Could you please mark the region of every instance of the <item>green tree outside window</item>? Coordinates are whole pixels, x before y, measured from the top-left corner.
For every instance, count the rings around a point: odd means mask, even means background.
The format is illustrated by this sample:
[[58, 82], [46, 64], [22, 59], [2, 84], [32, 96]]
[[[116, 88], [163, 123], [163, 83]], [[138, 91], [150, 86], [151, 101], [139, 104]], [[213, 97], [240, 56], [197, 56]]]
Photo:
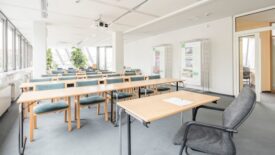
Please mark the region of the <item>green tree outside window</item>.
[[73, 47], [72, 49], [71, 58], [72, 59], [70, 59], [73, 64], [77, 69], [86, 67], [87, 63], [87, 59], [86, 57], [80, 48]]

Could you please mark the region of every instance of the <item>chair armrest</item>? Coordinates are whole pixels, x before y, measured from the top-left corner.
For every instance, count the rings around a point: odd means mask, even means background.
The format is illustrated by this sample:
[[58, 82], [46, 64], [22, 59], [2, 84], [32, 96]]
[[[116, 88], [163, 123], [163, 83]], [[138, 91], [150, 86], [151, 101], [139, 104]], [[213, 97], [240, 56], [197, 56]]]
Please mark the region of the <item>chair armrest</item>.
[[187, 140], [187, 136], [189, 131], [192, 126], [199, 126], [203, 127], [208, 128], [219, 130], [224, 132], [233, 133], [238, 133], [238, 131], [234, 129], [223, 127], [225, 126], [222, 126], [210, 124], [199, 122], [193, 121], [189, 121], [191, 122], [188, 122], [185, 124], [186, 128], [184, 135], [184, 140]]
[[197, 114], [198, 110], [202, 108], [212, 110], [220, 111], [224, 111], [226, 109], [215, 107], [202, 105], [198, 107], [193, 109], [193, 119], [191, 120], [195, 121], [196, 119]]
[[199, 106], [197, 109], [203, 108], [206, 109], [219, 111], [223, 111], [226, 109], [222, 108], [221, 108], [209, 106], [201, 105], [203, 106]]

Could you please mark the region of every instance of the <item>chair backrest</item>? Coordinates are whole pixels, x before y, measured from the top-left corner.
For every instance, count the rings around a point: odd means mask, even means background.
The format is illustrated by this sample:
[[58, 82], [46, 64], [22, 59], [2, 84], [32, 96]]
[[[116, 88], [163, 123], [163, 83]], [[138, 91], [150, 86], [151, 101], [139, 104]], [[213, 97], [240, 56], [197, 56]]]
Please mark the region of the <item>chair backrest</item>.
[[74, 77], [60, 77], [59, 80], [72, 80], [76, 79], [75, 75]]
[[119, 74], [109, 74], [106, 76], [111, 77], [117, 77], [121, 75]]
[[64, 89], [65, 88], [65, 84], [63, 83], [56, 83], [54, 84], [46, 84], [36, 85], [35, 90], [38, 91], [48, 90], [59, 89]]
[[55, 74], [45, 74], [41, 75], [41, 77], [54, 77], [58, 75]]
[[96, 72], [92, 72], [90, 71], [85, 73], [88, 75], [93, 75], [98, 74]]
[[98, 78], [102, 78], [102, 75], [88, 75], [87, 78], [90, 79]]
[[244, 87], [243, 89], [237, 97], [225, 110], [223, 114], [223, 125], [226, 127], [234, 129], [238, 128], [246, 119], [250, 114], [253, 110], [256, 103], [256, 95], [254, 91], [252, 89], [248, 87]]
[[69, 73], [76, 73], [76, 70], [73, 69], [71, 70], [66, 71]]
[[160, 79], [161, 78], [160, 75], [152, 75], [148, 76], [149, 81], [150, 80], [155, 79]]
[[98, 85], [98, 80], [94, 80], [92, 81], [80, 81], [76, 82], [76, 86], [79, 87], [90, 86], [94, 85]]
[[123, 78], [117, 78], [115, 79], [106, 79], [106, 83], [108, 84], [119, 83], [123, 83], [123, 81], [124, 83]]
[[40, 79], [31, 79], [30, 82], [38, 82], [51, 81], [53, 79], [49, 78], [42, 78]]
[[136, 75], [136, 72], [134, 71], [127, 71], [123, 74], [126, 76], [131, 76]]
[[136, 76], [134, 77], [130, 77], [130, 80], [133, 81], [141, 81], [145, 80], [145, 77], [143, 76]]
[[61, 74], [65, 72], [62, 70], [54, 70], [53, 69], [52, 74]]
[[64, 74], [63, 72], [62, 76], [75, 76], [77, 74], [73, 73], [68, 73]]

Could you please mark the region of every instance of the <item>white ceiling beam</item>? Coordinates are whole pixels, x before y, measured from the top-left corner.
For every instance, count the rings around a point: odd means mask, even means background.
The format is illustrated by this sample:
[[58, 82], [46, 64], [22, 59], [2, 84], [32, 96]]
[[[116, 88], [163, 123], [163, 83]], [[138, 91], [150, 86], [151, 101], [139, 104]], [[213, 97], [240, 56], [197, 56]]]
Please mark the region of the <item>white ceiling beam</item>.
[[103, 5], [112, 7], [120, 9], [127, 11], [131, 11], [137, 13], [144, 15], [149, 16], [156, 18], [157, 18], [160, 16], [149, 13], [144, 12], [136, 10], [133, 10], [131, 9], [133, 8], [129, 8], [118, 5], [111, 3], [100, 0], [88, 0], [94, 2], [95, 2], [99, 4], [102, 4]]
[[145, 23], [133, 28], [128, 30], [124, 32], [126, 34], [134, 31], [139, 29], [150, 25], [151, 24], [152, 24], [156, 23], [165, 19], [167, 19], [171, 17], [186, 11], [192, 9], [196, 8], [197, 7], [207, 3], [213, 0], [201, 0], [199, 1], [187, 6], [173, 12], [169, 13], [166, 15], [160, 17], [154, 20], [148, 21], [150, 22]]

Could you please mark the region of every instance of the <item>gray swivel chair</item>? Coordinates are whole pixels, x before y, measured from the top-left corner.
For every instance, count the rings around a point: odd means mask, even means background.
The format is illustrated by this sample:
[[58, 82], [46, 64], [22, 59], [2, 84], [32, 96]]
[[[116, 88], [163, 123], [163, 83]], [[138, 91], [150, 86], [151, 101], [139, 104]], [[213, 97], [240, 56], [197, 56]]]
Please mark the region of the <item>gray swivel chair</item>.
[[237, 129], [248, 117], [253, 110], [256, 102], [256, 96], [254, 91], [248, 87], [244, 87], [236, 99], [225, 109], [215, 108], [216, 107], [203, 106], [200, 108], [205, 108], [207, 109], [223, 111], [223, 125], [219, 126], [220, 125], [215, 125], [203, 123], [195, 121], [191, 121], [184, 124], [179, 130], [175, 136], [173, 141], [175, 145], [181, 145], [180, 153], [178, 154], [182, 155], [184, 148], [187, 155], [188, 153], [188, 147], [193, 150], [205, 153], [219, 155], [236, 155], [236, 150], [234, 142], [232, 139], [234, 133], [237, 133]]

